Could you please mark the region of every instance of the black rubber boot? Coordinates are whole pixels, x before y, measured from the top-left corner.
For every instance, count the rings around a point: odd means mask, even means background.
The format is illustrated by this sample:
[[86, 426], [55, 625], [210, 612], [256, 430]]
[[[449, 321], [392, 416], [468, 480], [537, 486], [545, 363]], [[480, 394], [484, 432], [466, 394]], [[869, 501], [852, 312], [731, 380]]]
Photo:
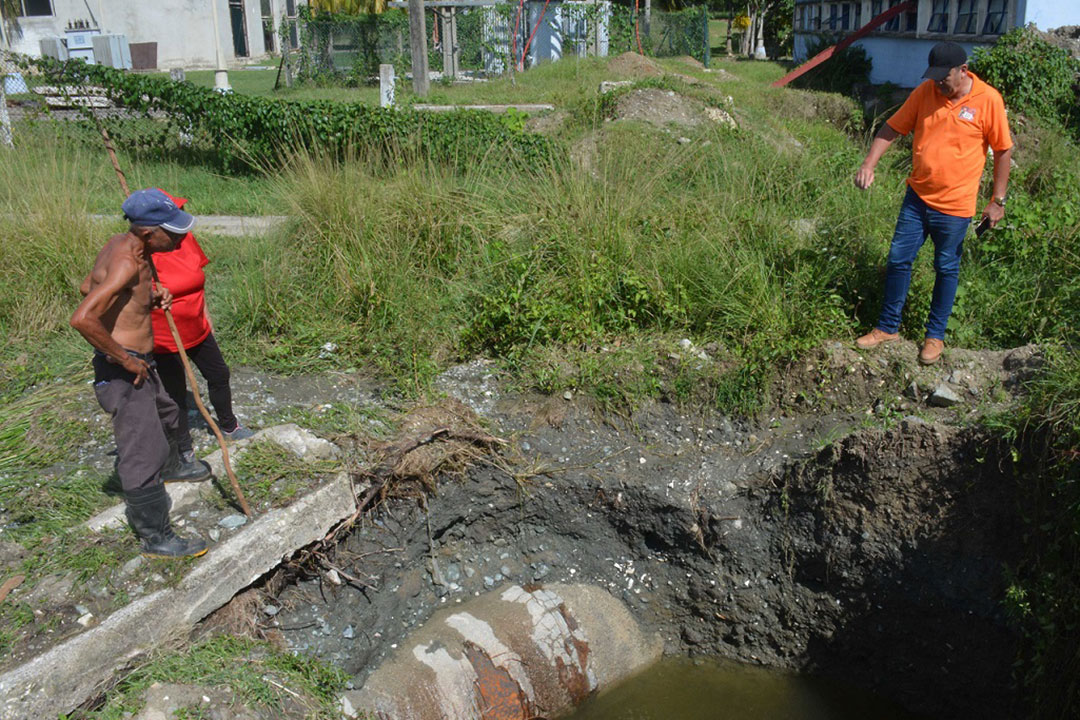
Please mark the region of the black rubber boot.
[[162, 481], [167, 483], [172, 482], [199, 482], [207, 480], [212, 477], [212, 472], [210, 467], [206, 462], [196, 459], [192, 452], [189, 457], [185, 457], [179, 452], [177, 440], [171, 437], [168, 438], [169, 446], [169, 455], [161, 474]]
[[175, 534], [171, 526], [169, 511], [172, 504], [164, 485], [160, 484], [151, 487], [125, 493], [126, 515], [130, 525], [142, 542], [142, 554], [147, 557], [170, 558], [199, 557], [207, 551], [207, 544], [199, 538], [185, 539]]

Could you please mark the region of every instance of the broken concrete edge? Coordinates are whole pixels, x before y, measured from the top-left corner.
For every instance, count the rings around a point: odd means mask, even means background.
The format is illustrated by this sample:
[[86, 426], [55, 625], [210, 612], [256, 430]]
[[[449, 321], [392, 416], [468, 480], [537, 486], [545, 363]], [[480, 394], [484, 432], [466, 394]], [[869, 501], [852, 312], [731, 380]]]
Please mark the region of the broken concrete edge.
[[[340, 450], [330, 442], [293, 423], [289, 423], [261, 429], [249, 438], [231, 443], [230, 452], [230, 463], [233, 467], [249, 446], [261, 441], [275, 442], [303, 459], [330, 459], [340, 456]], [[172, 508], [173, 512], [181, 512], [199, 502], [204, 488], [212, 487], [209, 482], [194, 483], [170, 483], [166, 486], [173, 503]], [[101, 532], [106, 529], [123, 527], [126, 523], [125, 506], [122, 502], [103, 511], [86, 522], [86, 526], [93, 532]], [[226, 478], [222, 451], [219, 449], [204, 458], [216, 478]], [[243, 478], [239, 481], [243, 490]]]
[[99, 624], [0, 676], [0, 720], [51, 717], [70, 712], [96, 695], [130, 664], [132, 659], [172, 640], [186, 637], [198, 622], [230, 601], [238, 592], [251, 585], [296, 550], [322, 539], [333, 526], [355, 513], [356, 499], [347, 473], [343, 474], [285, 508], [273, 510], [257, 518], [249, 527], [214, 547], [174, 588], [159, 590], [114, 612]]
[[556, 107], [551, 104], [490, 104], [456, 105], [414, 104], [411, 109], [432, 112], [450, 112], [460, 110], [473, 110], [500, 113], [513, 109], [522, 112], [542, 112], [553, 111]]
[[[290, 218], [286, 216], [271, 215], [263, 216], [202, 215], [200, 215], [197, 218], [196, 229], [198, 233], [238, 237], [257, 236], [276, 229], [284, 225]], [[106, 214], [90, 214], [90, 218], [95, 221], [104, 222], [118, 222], [122, 219], [117, 215]]]

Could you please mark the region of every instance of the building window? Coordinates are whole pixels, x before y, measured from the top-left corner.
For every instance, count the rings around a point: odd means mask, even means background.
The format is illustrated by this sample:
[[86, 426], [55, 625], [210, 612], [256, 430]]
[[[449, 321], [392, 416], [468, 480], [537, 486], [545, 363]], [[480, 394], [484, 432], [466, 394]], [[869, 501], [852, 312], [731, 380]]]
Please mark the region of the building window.
[[298, 31], [297, 8], [295, 0], [286, 0], [285, 9], [286, 20], [288, 27], [289, 45], [291, 49], [298, 49], [300, 44]]
[[53, 14], [50, 0], [14, 0], [14, 8], [16, 16], [30, 17], [39, 16], [52, 16]]
[[829, 30], [836, 30], [838, 22], [838, 4], [829, 4], [829, 18], [827, 23]]
[[804, 5], [798, 7], [798, 16], [797, 25], [800, 30], [808, 30], [809, 28], [807, 21], [807, 9]]
[[927, 32], [938, 33], [948, 33], [949, 9], [949, 0], [933, 0], [931, 16], [927, 28]]
[[854, 5], [854, 18], [853, 29], [857, 29], [862, 26], [861, 17], [861, 13], [862, 3], [857, 1]]
[[[895, 32], [901, 30], [901, 17], [898, 15], [888, 21], [884, 27], [885, 30]], [[904, 0], [889, 0], [889, 7], [890, 9], [900, 4]]]
[[1001, 34], [1005, 32], [1006, 0], [988, 0], [987, 14], [983, 28], [983, 34]]
[[975, 4], [976, 0], [958, 0], [957, 9], [957, 21], [954, 29], [954, 33], [959, 34], [974, 34], [976, 31], [976, 11]]

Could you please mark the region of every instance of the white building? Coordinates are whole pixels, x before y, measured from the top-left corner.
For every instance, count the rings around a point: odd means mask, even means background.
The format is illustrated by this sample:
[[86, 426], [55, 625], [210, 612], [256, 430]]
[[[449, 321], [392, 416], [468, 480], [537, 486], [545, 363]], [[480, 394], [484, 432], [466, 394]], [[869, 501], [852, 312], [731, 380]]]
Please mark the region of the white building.
[[[853, 44], [864, 48], [873, 63], [870, 80], [876, 84], [890, 82], [903, 87], [913, 87], [919, 84], [927, 63], [927, 56], [934, 44], [946, 40], [958, 43], [970, 54], [975, 47], [993, 44], [999, 36], [1014, 28], [1032, 23], [1045, 30], [1065, 25], [1080, 25], [1080, 0], [917, 0], [917, 11], [903, 13]], [[794, 57], [797, 63], [808, 59], [808, 49], [822, 36], [833, 37], [853, 32], [887, 9], [900, 4], [903, 0], [855, 0], [844, 2], [813, 0], [796, 0], [794, 22]]]
[[[283, 18], [296, 18], [298, 5], [306, 0], [11, 0], [0, 6], [0, 48], [37, 57], [42, 55], [43, 39], [48, 47], [58, 38], [71, 55], [92, 59], [93, 53], [87, 37], [98, 34], [120, 35], [125, 38], [131, 51], [131, 60], [135, 69], [198, 69], [215, 68], [217, 60], [214, 32], [214, 12], [225, 64], [230, 66], [261, 58], [280, 49], [279, 32]], [[290, 43], [297, 44], [295, 23], [291, 23]], [[14, 4], [15, 16], [11, 16], [10, 4]]]

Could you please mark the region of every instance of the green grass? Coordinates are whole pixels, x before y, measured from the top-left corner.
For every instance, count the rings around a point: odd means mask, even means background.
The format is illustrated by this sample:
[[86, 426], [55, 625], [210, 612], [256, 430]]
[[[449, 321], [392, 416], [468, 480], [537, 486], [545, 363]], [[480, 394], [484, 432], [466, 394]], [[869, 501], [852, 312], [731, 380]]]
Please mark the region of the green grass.
[[237, 706], [271, 713], [300, 703], [305, 710], [305, 717], [315, 720], [339, 719], [338, 696], [344, 690], [347, 677], [343, 671], [305, 655], [291, 653], [264, 642], [220, 635], [208, 638], [182, 651], [161, 652], [126, 676], [110, 694], [106, 705], [98, 710], [73, 714], [70, 719], [120, 720], [139, 710], [143, 693], [153, 683], [179, 683], [227, 689]]
[[245, 498], [255, 507], [282, 507], [311, 488], [317, 482], [317, 478], [340, 468], [340, 463], [331, 460], [305, 461], [291, 451], [272, 441], [258, 441], [245, 450], [236, 463], [236, 474], [245, 478], [244, 487]]

